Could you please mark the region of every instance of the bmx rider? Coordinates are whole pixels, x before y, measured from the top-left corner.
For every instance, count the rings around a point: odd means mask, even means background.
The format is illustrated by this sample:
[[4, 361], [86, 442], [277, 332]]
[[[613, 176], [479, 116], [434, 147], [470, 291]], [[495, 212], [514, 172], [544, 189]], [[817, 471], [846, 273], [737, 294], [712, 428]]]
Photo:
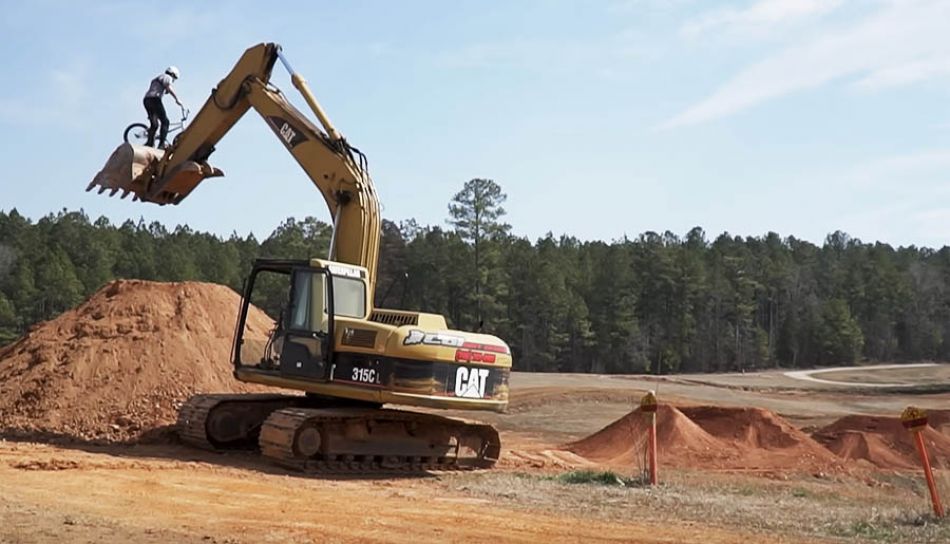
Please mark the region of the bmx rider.
[[174, 98], [179, 107], [183, 107], [181, 102], [173, 88], [172, 82], [178, 79], [180, 73], [177, 67], [169, 66], [163, 73], [151, 80], [148, 90], [143, 100], [149, 121], [146, 145], [153, 148], [155, 141], [155, 133], [160, 124], [159, 147], [164, 148], [169, 126], [169, 121], [162, 102], [163, 95], [167, 92]]

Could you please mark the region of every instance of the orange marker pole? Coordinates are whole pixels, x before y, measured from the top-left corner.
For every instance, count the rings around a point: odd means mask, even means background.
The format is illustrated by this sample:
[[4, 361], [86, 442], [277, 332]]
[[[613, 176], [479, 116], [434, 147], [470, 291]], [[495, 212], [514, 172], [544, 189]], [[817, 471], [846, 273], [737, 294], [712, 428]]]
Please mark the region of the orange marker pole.
[[640, 409], [646, 416], [650, 418], [648, 445], [648, 454], [650, 485], [655, 486], [658, 482], [657, 442], [657, 424], [656, 415], [658, 404], [654, 391], [649, 391], [641, 400], [640, 405]]
[[924, 441], [920, 430], [914, 431], [916, 445], [922, 461], [923, 467], [932, 502], [935, 515], [939, 518], [943, 517], [945, 513], [941, 502], [935, 482]]
[[658, 482], [657, 451], [657, 429], [656, 414], [655, 412], [651, 414], [651, 422], [649, 434], [649, 459], [650, 483], [652, 486], [656, 486]]
[[901, 415], [902, 424], [914, 434], [916, 446], [920, 456], [932, 502], [934, 513], [936, 517], [940, 518], [944, 517], [945, 513], [937, 489], [925, 444], [921, 431], [926, 427], [927, 423], [926, 413], [921, 409], [914, 407], [907, 407]]

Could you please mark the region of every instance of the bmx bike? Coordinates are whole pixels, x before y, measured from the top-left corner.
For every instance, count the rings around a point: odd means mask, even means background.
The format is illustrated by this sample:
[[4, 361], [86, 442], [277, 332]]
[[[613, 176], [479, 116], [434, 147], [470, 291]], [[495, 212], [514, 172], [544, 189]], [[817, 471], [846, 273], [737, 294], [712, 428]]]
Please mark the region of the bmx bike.
[[[143, 123], [134, 123], [127, 126], [122, 137], [126, 143], [137, 145], [145, 145], [148, 137], [148, 125]], [[191, 111], [181, 106], [181, 118], [179, 122], [170, 122], [168, 130], [167, 137], [174, 133], [183, 129]], [[175, 141], [180, 134], [177, 134], [172, 141]]]

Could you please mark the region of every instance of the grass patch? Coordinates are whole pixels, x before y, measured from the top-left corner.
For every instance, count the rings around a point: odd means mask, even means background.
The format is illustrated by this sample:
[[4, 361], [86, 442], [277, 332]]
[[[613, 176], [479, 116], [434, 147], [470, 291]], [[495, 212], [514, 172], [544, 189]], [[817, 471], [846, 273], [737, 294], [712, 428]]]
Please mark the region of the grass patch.
[[553, 478], [555, 480], [561, 483], [570, 484], [587, 484], [605, 486], [627, 487], [640, 486], [645, 483], [643, 478], [636, 478], [624, 477], [612, 471], [602, 471], [580, 470], [561, 474]]
[[787, 481], [772, 481], [756, 476], [667, 471], [659, 486], [651, 487], [641, 478], [628, 478], [617, 472], [579, 470], [552, 475], [496, 472], [464, 473], [439, 476], [446, 489], [530, 510], [575, 515], [581, 511], [585, 517], [604, 522], [629, 522], [633, 511], [641, 519], [657, 522], [692, 523], [788, 536], [803, 542], [830, 538], [849, 543], [950, 543], [950, 519], [937, 519], [927, 513], [927, 503], [911, 484], [911, 477], [886, 476], [894, 484], [885, 486], [849, 478], [833, 483], [803, 476]]
[[809, 498], [814, 497], [812, 493], [802, 488], [795, 488], [791, 490], [791, 495], [796, 498]]
[[856, 537], [872, 541], [890, 542], [903, 541], [926, 542], [944, 542], [950, 539], [950, 523], [946, 518], [940, 519], [928, 514], [918, 514], [902, 512], [891, 516], [883, 516], [873, 515], [866, 519], [857, 520], [846, 526], [839, 526], [833, 533], [839, 536]]

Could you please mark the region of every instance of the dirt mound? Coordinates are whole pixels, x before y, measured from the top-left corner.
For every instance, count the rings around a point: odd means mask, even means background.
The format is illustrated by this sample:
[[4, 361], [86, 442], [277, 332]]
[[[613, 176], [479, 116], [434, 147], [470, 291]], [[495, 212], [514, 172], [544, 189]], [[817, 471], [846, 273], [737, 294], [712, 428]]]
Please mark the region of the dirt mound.
[[[92, 440], [129, 440], [145, 432], [174, 422], [177, 407], [190, 395], [200, 392], [240, 392], [261, 389], [234, 381], [230, 359], [233, 330], [241, 297], [225, 286], [197, 282], [159, 283], [134, 280], [121, 280], [109, 283], [76, 308], [52, 320], [34, 326], [24, 337], [0, 350], [0, 432], [8, 434], [42, 434]], [[273, 323], [260, 309], [250, 308], [247, 331], [250, 338], [265, 338]]]
[[[913, 469], [920, 466], [919, 458], [912, 433], [905, 429], [897, 417], [851, 415], [842, 418], [814, 433], [813, 438], [844, 459], [865, 460], [881, 468], [896, 469]], [[939, 467], [946, 467], [950, 461], [950, 437], [929, 426], [921, 432], [933, 464]]]
[[927, 411], [929, 423], [933, 428], [946, 434], [950, 435], [950, 409], [944, 410], [929, 410]]
[[[663, 464], [682, 467], [751, 470], [794, 469], [806, 471], [827, 470], [841, 465], [836, 456], [774, 413], [762, 409], [703, 406], [677, 407], [661, 405], [657, 415], [658, 450]], [[647, 419], [638, 409], [590, 436], [567, 446], [569, 450], [592, 460], [607, 464], [631, 464], [642, 463], [648, 428]]]
[[696, 406], [680, 408], [683, 413], [713, 436], [750, 448], [780, 449], [794, 446], [809, 441], [809, 437], [768, 410], [749, 407], [739, 407]]
[[[591, 460], [608, 464], [628, 464], [641, 462], [649, 430], [649, 419], [637, 409], [617, 420], [594, 434], [568, 445], [566, 449]], [[657, 413], [657, 434], [658, 454], [673, 463], [688, 464], [697, 461], [720, 459], [725, 455], [726, 446], [698, 426], [675, 407], [661, 404]]]

